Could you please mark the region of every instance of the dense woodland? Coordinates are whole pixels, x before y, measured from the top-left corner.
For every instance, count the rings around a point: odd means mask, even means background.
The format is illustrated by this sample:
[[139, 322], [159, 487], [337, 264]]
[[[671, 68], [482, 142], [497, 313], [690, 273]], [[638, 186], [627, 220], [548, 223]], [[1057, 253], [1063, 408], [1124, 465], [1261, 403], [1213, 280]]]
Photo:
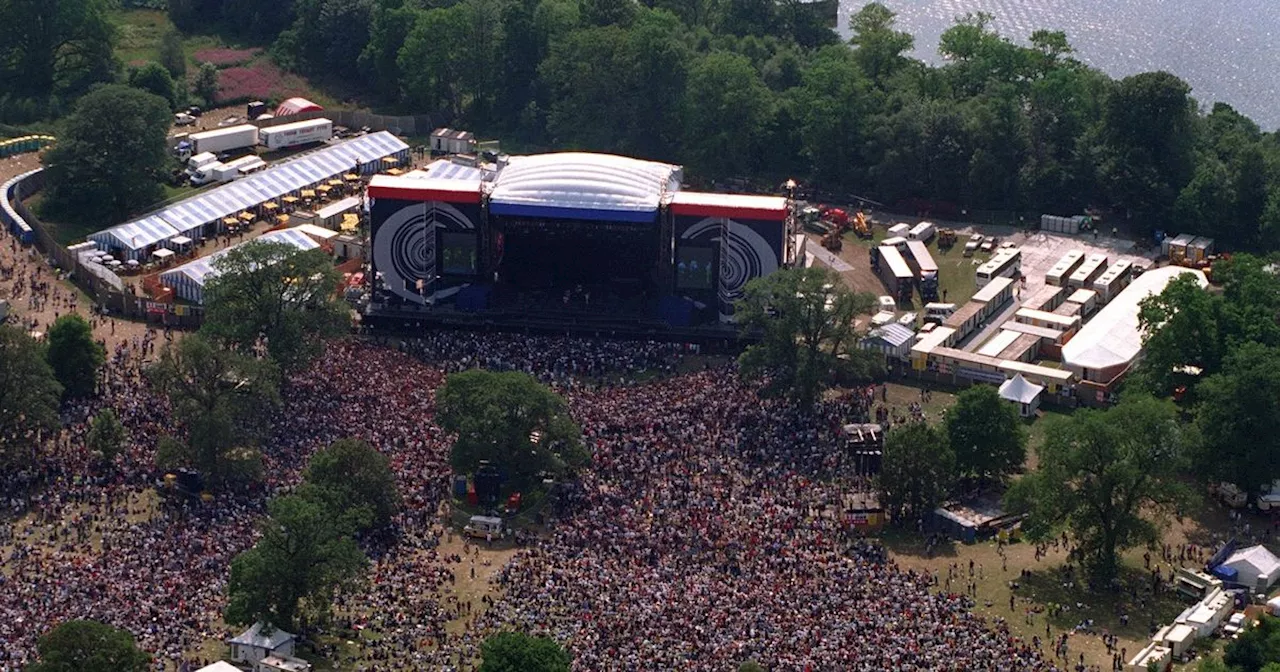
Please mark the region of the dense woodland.
[[[879, 4], [868, 5], [852, 19], [853, 44], [845, 45], [812, 6], [792, 0], [273, 0], [168, 0], [169, 17], [186, 34], [215, 31], [234, 42], [268, 45], [275, 60], [332, 90], [382, 110], [425, 114], [520, 147], [613, 151], [685, 164], [695, 179], [750, 178], [762, 184], [795, 175], [821, 188], [944, 217], [976, 209], [1073, 214], [1096, 208], [1141, 234], [1156, 230], [1208, 234], [1236, 247], [1271, 248], [1280, 243], [1280, 141], [1226, 105], [1199, 108], [1187, 84], [1169, 73], [1147, 73], [1116, 80], [1075, 60], [1068, 35], [1038, 30], [1022, 45], [994, 32], [986, 15], [963, 16], [940, 39], [945, 65], [933, 68], [909, 57], [914, 38], [896, 29], [893, 14]], [[34, 116], [61, 116], [94, 83], [117, 79], [154, 92], [164, 87], [156, 70], [127, 72], [110, 58], [113, 33], [105, 14], [109, 0], [12, 0], [0, 6], [1, 121], [24, 122]], [[186, 79], [175, 71], [181, 90], [171, 101], [187, 100]]]

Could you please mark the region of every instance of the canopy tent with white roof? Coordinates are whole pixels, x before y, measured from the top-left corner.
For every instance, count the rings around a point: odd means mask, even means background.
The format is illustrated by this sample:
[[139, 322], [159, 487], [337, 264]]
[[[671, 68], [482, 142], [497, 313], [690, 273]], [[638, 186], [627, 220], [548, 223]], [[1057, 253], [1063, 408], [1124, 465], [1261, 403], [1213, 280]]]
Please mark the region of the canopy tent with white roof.
[[[155, 240], [139, 247], [171, 240], [179, 236], [191, 239], [203, 238], [206, 226], [220, 227], [223, 219], [332, 178], [340, 176], [358, 167], [361, 173], [377, 172], [377, 160], [390, 156], [408, 159], [409, 146], [389, 132], [383, 131], [362, 136], [316, 150], [266, 168], [236, 181], [203, 192], [136, 221], [95, 234], [89, 238], [102, 235], [107, 241], [114, 230], [130, 227], [154, 231]], [[167, 230], [160, 231], [159, 225], [168, 226]]]
[[218, 661], [207, 666], [198, 669], [196, 672], [242, 672], [244, 671], [224, 661]]
[[1141, 300], [1151, 295], [1160, 293], [1176, 278], [1185, 274], [1194, 274], [1196, 283], [1203, 288], [1209, 284], [1201, 271], [1174, 266], [1168, 266], [1147, 271], [1136, 278], [1089, 321], [1062, 347], [1062, 360], [1067, 368], [1084, 380], [1107, 383], [1137, 359], [1142, 350], [1142, 334], [1138, 319]]
[[149, 248], [170, 238], [178, 233], [174, 228], [161, 218], [153, 215], [136, 221], [124, 224], [92, 234], [89, 237], [99, 248], [127, 259], [145, 259]]
[[[218, 273], [213, 263], [228, 251], [246, 243], [241, 243], [203, 258], [192, 261], [160, 274], [160, 283], [173, 289], [178, 297], [198, 304], [203, 303], [203, 292], [208, 280]], [[288, 244], [305, 251], [318, 248], [320, 244], [302, 232], [290, 229], [265, 233], [256, 241], [280, 242]]]
[[1280, 576], [1280, 559], [1263, 545], [1258, 545], [1238, 550], [1228, 557], [1222, 565], [1236, 570], [1237, 576], [1236, 581], [1241, 584], [1256, 592], [1265, 592]]
[[496, 178], [490, 197], [490, 212], [495, 215], [546, 218], [559, 218], [630, 222], [657, 222], [657, 214], [664, 197], [678, 190], [682, 172], [678, 166], [612, 155], [574, 152], [512, 157]]
[[1019, 412], [1022, 417], [1031, 417], [1035, 414], [1040, 402], [1044, 387], [1026, 380], [1020, 372], [1000, 385], [998, 393], [1001, 398], [1019, 405]]

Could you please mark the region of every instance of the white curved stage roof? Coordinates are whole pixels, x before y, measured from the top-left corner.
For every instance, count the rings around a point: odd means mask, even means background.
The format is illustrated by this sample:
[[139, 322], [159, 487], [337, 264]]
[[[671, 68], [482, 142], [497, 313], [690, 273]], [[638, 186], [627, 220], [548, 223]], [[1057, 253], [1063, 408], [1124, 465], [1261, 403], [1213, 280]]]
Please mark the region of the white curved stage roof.
[[499, 172], [490, 195], [490, 212], [497, 215], [641, 222], [655, 221], [663, 196], [678, 189], [681, 173], [679, 166], [612, 155], [569, 152], [511, 157], [507, 166]]

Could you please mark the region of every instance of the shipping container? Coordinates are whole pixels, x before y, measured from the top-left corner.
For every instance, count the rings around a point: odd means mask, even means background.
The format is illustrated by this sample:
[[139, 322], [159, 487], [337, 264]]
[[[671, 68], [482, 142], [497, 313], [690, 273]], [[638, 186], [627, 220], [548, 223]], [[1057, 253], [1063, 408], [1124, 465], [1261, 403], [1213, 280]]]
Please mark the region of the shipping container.
[[890, 238], [899, 237], [905, 238], [909, 234], [910, 226], [905, 223], [898, 223], [888, 228], [888, 234]]
[[1172, 239], [1166, 238], [1162, 243], [1162, 253], [1175, 263], [1179, 263], [1187, 258], [1187, 246], [1196, 238], [1190, 234], [1180, 234]]
[[191, 145], [190, 150], [193, 155], [208, 152], [220, 154], [234, 150], [250, 147], [258, 144], [259, 130], [256, 126], [249, 124], [239, 125], [191, 134], [186, 139]]
[[1202, 237], [1197, 237], [1187, 245], [1187, 259], [1194, 265], [1199, 265], [1207, 262], [1209, 256], [1213, 253], [1214, 243], [1213, 239]]
[[1017, 277], [1020, 272], [1021, 256], [1021, 250], [1017, 248], [1001, 248], [994, 254], [990, 260], [978, 267], [975, 273], [975, 280], [977, 287], [981, 288], [993, 279], [999, 277], [1005, 277], [1010, 278]]
[[912, 287], [914, 283], [914, 275], [906, 262], [896, 248], [888, 246], [879, 246], [878, 251], [879, 257], [878, 270], [880, 277], [891, 295], [900, 303], [910, 302], [912, 295]]
[[907, 237], [911, 240], [926, 242], [932, 238], [935, 232], [936, 228], [934, 224], [930, 222], [921, 222], [911, 228]]

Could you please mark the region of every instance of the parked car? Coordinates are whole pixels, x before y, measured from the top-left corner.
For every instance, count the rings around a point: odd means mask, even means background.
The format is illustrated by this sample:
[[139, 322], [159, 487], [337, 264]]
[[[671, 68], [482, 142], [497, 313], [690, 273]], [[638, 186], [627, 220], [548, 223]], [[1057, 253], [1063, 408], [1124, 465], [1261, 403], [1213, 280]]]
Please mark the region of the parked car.
[[203, 115], [203, 111], [201, 107], [197, 106], [190, 106], [186, 111], [186, 113], [193, 117], [199, 118]]
[[178, 126], [183, 126], [194, 125], [197, 121], [193, 115], [185, 112], [174, 114], [174, 123]]

